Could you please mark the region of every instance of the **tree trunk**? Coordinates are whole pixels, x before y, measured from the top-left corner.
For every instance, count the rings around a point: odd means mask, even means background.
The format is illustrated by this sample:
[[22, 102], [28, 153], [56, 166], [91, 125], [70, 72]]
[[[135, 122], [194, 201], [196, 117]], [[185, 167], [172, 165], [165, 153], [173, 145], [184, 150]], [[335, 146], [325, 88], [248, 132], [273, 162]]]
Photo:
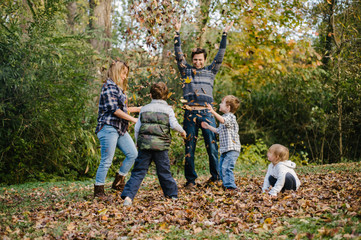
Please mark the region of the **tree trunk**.
[[341, 97], [338, 97], [337, 101], [338, 111], [338, 122], [339, 140], [339, 145], [340, 161], [342, 161], [343, 157], [343, 142], [342, 137], [343, 139], [342, 128], [342, 101]]
[[32, 14], [29, 3], [30, 4], [32, 4], [27, 1], [28, 0], [24, 0], [22, 1], [23, 5], [23, 11], [21, 15], [20, 16], [20, 27], [22, 31], [23, 34], [27, 36], [28, 34], [28, 29], [30, 24], [33, 20]]
[[329, 63], [331, 58], [332, 44], [333, 35], [334, 31], [334, 27], [332, 22], [333, 18], [334, 10], [336, 4], [336, 0], [331, 0], [329, 6], [329, 11], [330, 12], [326, 13], [328, 25], [327, 26], [325, 49], [324, 55], [322, 61], [326, 69], [330, 68], [329, 67]]
[[89, 0], [90, 12], [90, 17], [89, 26], [92, 31], [93, 29], [93, 34], [94, 38], [90, 40], [91, 43], [94, 48], [99, 51], [106, 50], [104, 51], [109, 51], [111, 47], [111, 41], [110, 43], [111, 33], [111, 0]]
[[67, 6], [68, 12], [68, 17], [67, 22], [72, 33], [74, 33], [75, 27], [75, 18], [77, 11], [77, 4], [74, 0], [74, 2], [69, 2]]

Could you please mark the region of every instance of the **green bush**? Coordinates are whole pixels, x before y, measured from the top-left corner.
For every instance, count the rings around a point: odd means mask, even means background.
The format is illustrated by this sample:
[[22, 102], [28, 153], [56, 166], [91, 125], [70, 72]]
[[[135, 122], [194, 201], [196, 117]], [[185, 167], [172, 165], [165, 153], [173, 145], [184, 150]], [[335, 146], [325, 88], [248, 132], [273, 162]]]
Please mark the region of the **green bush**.
[[264, 143], [262, 139], [257, 139], [255, 144], [246, 144], [242, 145], [241, 153], [237, 162], [235, 171], [246, 170], [251, 170], [255, 168], [262, 168], [266, 169], [269, 163], [267, 159], [267, 152], [269, 147]]
[[2, 16], [8, 16], [8, 21], [3, 21], [0, 30], [0, 119], [1, 123], [0, 136], [0, 182], [9, 183], [17, 183], [31, 180], [74, 179], [87, 175], [93, 174], [95, 170], [95, 159], [98, 154], [94, 137], [94, 128], [96, 124], [96, 114], [94, 110], [92, 83], [94, 74], [93, 51], [85, 36], [67, 34], [63, 26], [64, 3], [53, 3], [53, 5], [46, 5], [44, 9], [32, 9], [32, 14], [33, 21], [28, 21], [25, 29], [15, 20], [24, 13], [21, 4], [16, 3], [0, 10]]

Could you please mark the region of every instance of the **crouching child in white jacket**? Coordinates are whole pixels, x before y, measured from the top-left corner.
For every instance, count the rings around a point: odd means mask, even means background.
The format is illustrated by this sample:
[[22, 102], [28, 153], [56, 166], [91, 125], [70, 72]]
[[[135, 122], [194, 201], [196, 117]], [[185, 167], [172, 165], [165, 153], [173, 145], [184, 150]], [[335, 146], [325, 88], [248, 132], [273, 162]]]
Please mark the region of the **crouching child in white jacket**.
[[[275, 196], [281, 191], [283, 192], [286, 190], [297, 190], [301, 184], [299, 179], [295, 171], [296, 164], [288, 159], [289, 157], [289, 150], [285, 146], [278, 144], [273, 144], [269, 149], [267, 155], [268, 159], [271, 163], [269, 164], [266, 176], [265, 175], [262, 191], [265, 192], [268, 190], [270, 195]], [[271, 190], [268, 189], [272, 186]]]

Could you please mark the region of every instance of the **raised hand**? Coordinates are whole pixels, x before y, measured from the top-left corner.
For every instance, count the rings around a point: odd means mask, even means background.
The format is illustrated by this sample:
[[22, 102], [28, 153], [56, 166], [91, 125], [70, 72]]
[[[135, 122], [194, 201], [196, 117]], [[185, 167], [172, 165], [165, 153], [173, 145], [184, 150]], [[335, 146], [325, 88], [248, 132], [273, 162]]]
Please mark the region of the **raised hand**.
[[178, 19], [173, 19], [175, 31], [178, 32], [180, 31], [181, 27], [181, 21]]
[[234, 19], [229, 25], [224, 28], [225, 29], [222, 31], [227, 33], [233, 25], [234, 23]]

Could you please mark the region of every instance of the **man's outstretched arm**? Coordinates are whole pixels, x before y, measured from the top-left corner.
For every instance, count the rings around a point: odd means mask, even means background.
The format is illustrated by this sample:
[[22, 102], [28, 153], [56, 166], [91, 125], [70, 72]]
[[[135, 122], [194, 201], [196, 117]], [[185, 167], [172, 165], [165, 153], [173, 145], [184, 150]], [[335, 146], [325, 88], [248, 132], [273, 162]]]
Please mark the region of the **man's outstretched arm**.
[[211, 65], [211, 69], [215, 75], [219, 70], [221, 65], [225, 54], [227, 39], [227, 33], [233, 25], [234, 21], [231, 22], [231, 23], [224, 28], [221, 41], [220, 44], [219, 50]]
[[185, 71], [187, 63], [181, 48], [180, 30], [181, 26], [181, 22], [177, 20], [175, 20], [174, 28], [175, 30], [174, 46], [175, 54], [176, 59], [178, 67], [180, 71], [182, 79], [185, 75]]

